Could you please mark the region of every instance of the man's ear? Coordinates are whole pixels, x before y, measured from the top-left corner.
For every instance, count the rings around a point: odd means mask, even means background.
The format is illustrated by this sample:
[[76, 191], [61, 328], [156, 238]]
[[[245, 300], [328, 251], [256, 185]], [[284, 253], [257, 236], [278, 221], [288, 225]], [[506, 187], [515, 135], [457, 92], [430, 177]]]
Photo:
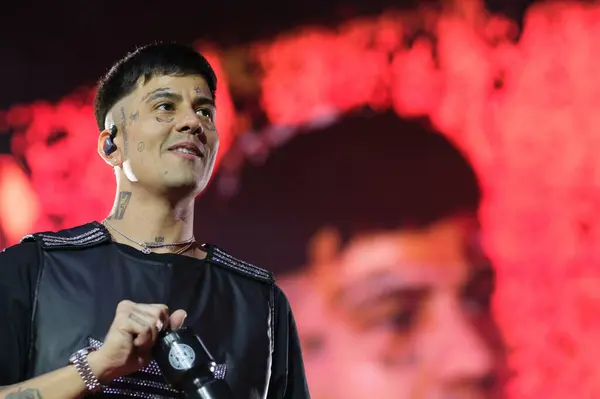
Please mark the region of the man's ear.
[[101, 132], [98, 138], [97, 149], [99, 155], [103, 158], [105, 162], [112, 166], [119, 166], [123, 163], [123, 159], [121, 151], [119, 147], [116, 142], [117, 133], [117, 129], [116, 125], [112, 125], [111, 127], [106, 129]]

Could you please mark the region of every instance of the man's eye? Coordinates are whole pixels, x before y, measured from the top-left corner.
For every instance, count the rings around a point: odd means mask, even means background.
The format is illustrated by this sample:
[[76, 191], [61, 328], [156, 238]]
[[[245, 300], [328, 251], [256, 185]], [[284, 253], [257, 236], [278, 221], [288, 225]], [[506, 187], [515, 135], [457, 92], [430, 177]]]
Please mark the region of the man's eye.
[[211, 120], [213, 119], [213, 114], [211, 110], [209, 109], [203, 108], [205, 109], [200, 109], [196, 112], [202, 116], [207, 118]]
[[174, 108], [173, 104], [169, 103], [162, 103], [155, 107], [159, 110], [168, 111], [173, 111], [174, 109]]
[[419, 310], [418, 304], [414, 306], [410, 305], [402, 305], [389, 303], [384, 305], [375, 306], [370, 310], [369, 315], [364, 318], [362, 325], [366, 328], [380, 328], [392, 331], [401, 334], [409, 334], [414, 328], [418, 318]]
[[395, 312], [389, 315], [384, 321], [384, 323], [398, 332], [403, 333], [407, 333], [413, 329], [417, 313], [416, 309], [408, 309], [400, 310], [400, 309]]
[[463, 289], [462, 294], [462, 299], [466, 310], [470, 315], [475, 316], [484, 313], [488, 314], [491, 310], [491, 302], [494, 289], [495, 276], [492, 269], [475, 270], [473, 277]]
[[387, 292], [381, 292], [379, 298], [369, 300], [353, 310], [351, 316], [355, 321], [357, 327], [367, 330], [370, 329], [386, 330], [398, 334], [410, 334], [419, 322], [421, 311], [427, 298], [429, 290], [425, 288], [419, 287], [415, 288], [392, 289]]

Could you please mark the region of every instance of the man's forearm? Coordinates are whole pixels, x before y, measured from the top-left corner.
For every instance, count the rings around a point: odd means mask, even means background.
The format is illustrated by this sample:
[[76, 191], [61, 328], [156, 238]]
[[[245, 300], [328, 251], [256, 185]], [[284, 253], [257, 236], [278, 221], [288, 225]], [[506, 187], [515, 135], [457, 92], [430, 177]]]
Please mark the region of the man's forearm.
[[[89, 393], [84, 382], [74, 366], [68, 366], [57, 370], [23, 382], [10, 386], [0, 387], [0, 399], [78, 399]], [[95, 371], [95, 352], [89, 355], [90, 368]]]
[[4, 387], [0, 389], [0, 399], [77, 399], [82, 398], [87, 391], [85, 384], [74, 366], [68, 366], [9, 387]]
[[4, 387], [0, 389], [0, 399], [80, 399], [86, 392], [86, 387], [74, 366], [69, 366], [60, 369], [9, 387]]

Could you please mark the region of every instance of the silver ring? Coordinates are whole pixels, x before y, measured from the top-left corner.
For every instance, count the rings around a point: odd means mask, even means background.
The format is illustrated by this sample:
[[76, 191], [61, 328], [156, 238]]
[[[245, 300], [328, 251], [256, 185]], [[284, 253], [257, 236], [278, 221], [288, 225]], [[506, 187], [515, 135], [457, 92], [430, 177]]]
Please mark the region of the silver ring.
[[157, 327], [158, 332], [161, 332], [164, 326], [163, 322], [160, 319], [156, 321], [156, 329]]

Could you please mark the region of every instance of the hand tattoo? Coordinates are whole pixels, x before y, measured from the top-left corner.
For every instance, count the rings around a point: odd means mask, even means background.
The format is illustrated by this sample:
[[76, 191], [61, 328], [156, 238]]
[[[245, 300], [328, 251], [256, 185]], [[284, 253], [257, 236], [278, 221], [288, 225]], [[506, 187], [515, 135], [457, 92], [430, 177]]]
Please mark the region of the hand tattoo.
[[147, 327], [147, 328], [151, 326], [143, 320], [134, 313], [132, 313], [129, 315], [129, 319], [141, 325], [142, 326]]

